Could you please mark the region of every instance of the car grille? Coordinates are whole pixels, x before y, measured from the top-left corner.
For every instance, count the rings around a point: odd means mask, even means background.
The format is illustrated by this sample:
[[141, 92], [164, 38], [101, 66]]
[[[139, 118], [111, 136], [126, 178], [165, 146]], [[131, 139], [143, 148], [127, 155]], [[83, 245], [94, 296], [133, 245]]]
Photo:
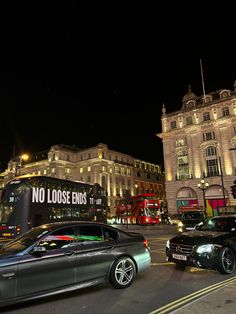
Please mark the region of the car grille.
[[188, 255], [192, 254], [193, 250], [193, 246], [189, 245], [185, 245], [176, 243], [170, 243], [170, 250], [171, 252], [181, 254]]

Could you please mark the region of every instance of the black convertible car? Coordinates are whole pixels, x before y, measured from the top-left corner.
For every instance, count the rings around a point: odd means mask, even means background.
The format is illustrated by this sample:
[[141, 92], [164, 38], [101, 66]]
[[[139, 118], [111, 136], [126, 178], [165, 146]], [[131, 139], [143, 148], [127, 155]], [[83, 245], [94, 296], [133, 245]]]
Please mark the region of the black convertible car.
[[189, 231], [176, 236], [167, 241], [166, 248], [166, 252], [167, 260], [181, 265], [192, 266], [200, 268], [217, 270], [224, 274], [230, 274], [235, 271], [236, 259], [236, 215], [222, 215], [209, 218], [203, 222], [196, 226], [195, 230]]

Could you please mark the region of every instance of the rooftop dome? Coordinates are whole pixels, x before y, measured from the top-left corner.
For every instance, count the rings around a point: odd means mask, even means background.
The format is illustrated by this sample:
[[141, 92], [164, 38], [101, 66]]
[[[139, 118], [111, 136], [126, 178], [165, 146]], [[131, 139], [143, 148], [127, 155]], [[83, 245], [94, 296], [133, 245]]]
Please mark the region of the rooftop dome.
[[184, 95], [183, 100], [183, 102], [186, 102], [190, 100], [195, 99], [198, 97], [192, 92], [191, 85], [188, 85], [188, 93]]

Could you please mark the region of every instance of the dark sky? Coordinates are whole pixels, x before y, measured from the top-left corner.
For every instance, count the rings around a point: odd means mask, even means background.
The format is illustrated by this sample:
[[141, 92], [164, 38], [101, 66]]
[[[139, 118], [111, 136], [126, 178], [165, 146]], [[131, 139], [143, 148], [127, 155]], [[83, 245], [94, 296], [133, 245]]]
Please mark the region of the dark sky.
[[35, 1], [11, 3], [0, 8], [1, 32], [0, 102], [1, 112], [0, 160], [3, 168], [12, 156], [14, 145], [17, 154], [23, 152], [34, 153], [48, 149], [51, 145], [60, 144], [76, 145], [80, 147], [89, 147], [101, 142], [106, 143], [111, 148], [151, 162], [162, 163], [162, 142], [154, 135], [162, 130], [160, 121], [162, 104], [166, 105], [168, 112], [180, 109], [189, 84], [197, 96], [202, 95], [202, 85], [200, 67], [200, 59], [202, 59], [206, 93], [225, 88], [232, 89], [236, 75], [235, 40], [235, 19], [233, 15], [234, 10], [226, 0], [223, 5], [207, 8], [199, 1], [192, 1], [191, 5], [180, 1], [141, 1], [83, 1]]

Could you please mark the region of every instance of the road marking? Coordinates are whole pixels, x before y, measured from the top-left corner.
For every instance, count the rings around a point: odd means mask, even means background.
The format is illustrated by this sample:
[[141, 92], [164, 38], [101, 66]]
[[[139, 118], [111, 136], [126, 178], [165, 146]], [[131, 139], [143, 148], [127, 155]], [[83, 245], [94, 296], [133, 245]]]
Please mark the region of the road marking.
[[218, 289], [228, 285], [233, 282], [236, 281], [236, 276], [233, 277], [219, 283], [217, 283], [197, 291], [191, 294], [190, 294], [163, 306], [147, 314], [161, 314], [170, 313], [170, 311], [178, 308], [190, 302], [199, 298], [204, 295], [206, 295]]
[[150, 266], [156, 266], [169, 265], [173, 265], [173, 263], [171, 262], [161, 262], [157, 263], [159, 262], [155, 262], [150, 264], [152, 265]]

